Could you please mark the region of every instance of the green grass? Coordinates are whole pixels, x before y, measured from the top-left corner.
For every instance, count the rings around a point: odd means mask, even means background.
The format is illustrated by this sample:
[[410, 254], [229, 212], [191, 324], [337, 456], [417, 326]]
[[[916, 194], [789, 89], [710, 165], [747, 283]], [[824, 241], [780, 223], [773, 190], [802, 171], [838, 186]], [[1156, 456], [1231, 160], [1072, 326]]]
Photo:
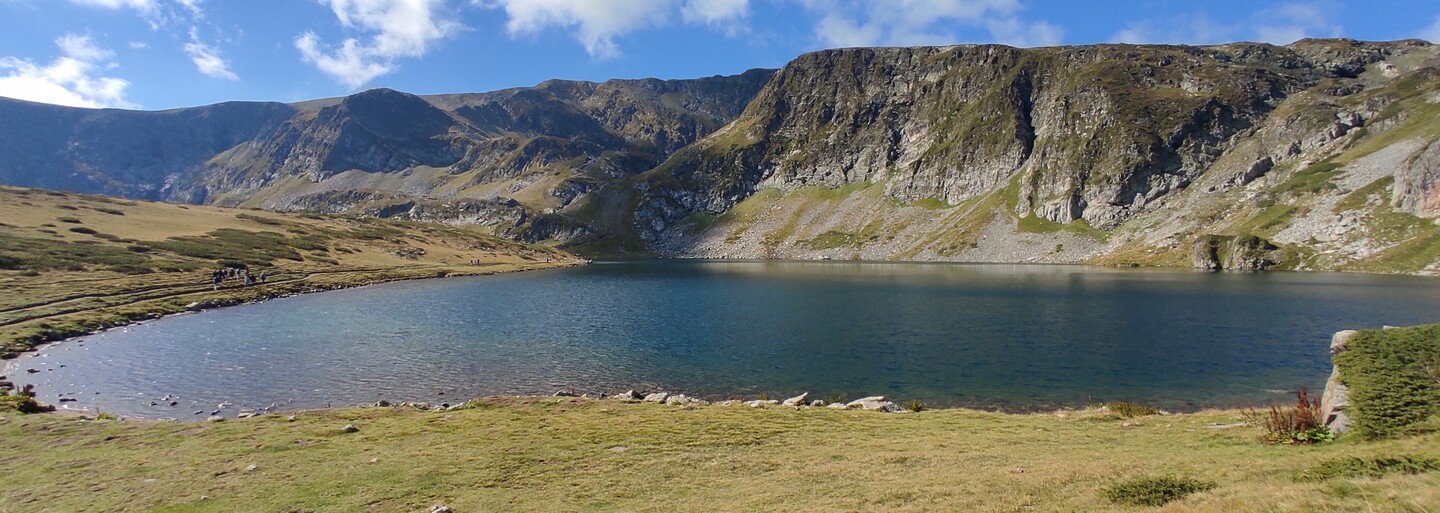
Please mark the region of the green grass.
[[1358, 433], [1369, 440], [1397, 436], [1416, 431], [1427, 431], [1436, 429], [1435, 417], [1440, 411], [1440, 324], [1385, 330], [1363, 331], [1350, 342], [1346, 351], [1336, 356], [1335, 361], [1340, 370], [1342, 381], [1349, 387], [1350, 413]]
[[1340, 174], [1343, 165], [1326, 158], [1298, 171], [1284, 182], [1272, 189], [1272, 193], [1278, 196], [1291, 195], [1308, 195], [1336, 189], [1333, 179]]
[[[1194, 490], [1165, 511], [1300, 511], [1370, 511], [1389, 513], [1440, 510], [1440, 475], [1395, 473], [1378, 478], [1337, 477], [1323, 482], [1295, 482], [1294, 471], [1337, 457], [1377, 458], [1400, 453], [1425, 458], [1440, 457], [1440, 438], [1433, 434], [1366, 443], [1338, 443], [1302, 448], [1258, 444], [1254, 428], [1212, 429], [1207, 426], [1237, 422], [1237, 412], [1209, 412], [1146, 418], [1131, 424], [1089, 421], [1098, 411], [1016, 415], [960, 410], [933, 410], [901, 414], [813, 409], [722, 407], [685, 408], [563, 398], [496, 398], [451, 412], [421, 412], [404, 408], [367, 408], [298, 412], [292, 423], [283, 414], [217, 423], [76, 420], [67, 416], [0, 414], [0, 503], [18, 511], [324, 512], [337, 511], [415, 512], [443, 503], [456, 511], [775, 512], [879, 511], [896, 512], [965, 511], [1138, 511], [1107, 499], [1105, 490], [1151, 476], [1189, 476], [1217, 484], [1210, 492], [1193, 486], [1126, 487], [1125, 498]], [[356, 433], [341, 432], [348, 423], [360, 428]]]
[[1111, 503], [1133, 506], [1161, 506], [1184, 498], [1190, 495], [1211, 490], [1219, 486], [1214, 482], [1187, 478], [1166, 477], [1138, 478], [1119, 483], [1106, 489], [1103, 494]]
[[1055, 233], [1063, 231], [1092, 238], [1101, 241], [1107, 240], [1109, 233], [1096, 229], [1084, 219], [1075, 220], [1068, 223], [1057, 223], [1035, 215], [1018, 218], [1016, 227], [1017, 231], [1024, 233]]
[[1364, 458], [1348, 456], [1325, 460], [1296, 474], [1295, 481], [1321, 481], [1339, 478], [1371, 478], [1378, 479], [1395, 473], [1413, 474], [1440, 471], [1440, 460], [1432, 457], [1403, 456], [1395, 457], [1378, 457]]
[[1347, 212], [1361, 208], [1368, 204], [1370, 196], [1380, 195], [1383, 203], [1388, 204], [1389, 199], [1386, 195], [1394, 183], [1394, 176], [1386, 176], [1348, 194], [1335, 205], [1333, 211], [1337, 213]]

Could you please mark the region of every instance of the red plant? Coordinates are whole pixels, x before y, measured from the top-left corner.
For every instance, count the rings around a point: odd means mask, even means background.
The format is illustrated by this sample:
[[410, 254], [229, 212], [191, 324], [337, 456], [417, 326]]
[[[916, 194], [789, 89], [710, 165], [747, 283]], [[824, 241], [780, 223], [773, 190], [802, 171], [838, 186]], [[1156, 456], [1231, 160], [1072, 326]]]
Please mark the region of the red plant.
[[1292, 407], [1271, 405], [1268, 411], [1249, 409], [1243, 413], [1245, 420], [1262, 428], [1266, 431], [1261, 437], [1262, 441], [1271, 444], [1311, 444], [1329, 440], [1333, 437], [1321, 419], [1320, 399], [1309, 396], [1307, 387], [1303, 386], [1296, 392], [1296, 404]]

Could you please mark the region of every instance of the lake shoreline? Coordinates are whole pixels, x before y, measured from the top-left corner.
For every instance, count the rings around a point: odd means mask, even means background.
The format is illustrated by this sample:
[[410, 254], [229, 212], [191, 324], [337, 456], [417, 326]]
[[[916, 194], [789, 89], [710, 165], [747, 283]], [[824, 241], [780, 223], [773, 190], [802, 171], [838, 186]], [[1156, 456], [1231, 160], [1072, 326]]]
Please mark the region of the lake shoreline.
[[[49, 329], [27, 339], [11, 339], [25, 347], [20, 350], [0, 348], [0, 362], [6, 363], [0, 369], [7, 369], [20, 355], [36, 352], [59, 343], [116, 329], [174, 316], [228, 307], [259, 303], [275, 299], [405, 281], [483, 276], [576, 267], [589, 264], [588, 260], [578, 259], [554, 262], [537, 262], [533, 265], [501, 270], [485, 269], [466, 266], [422, 266], [365, 270], [338, 270], [331, 273], [360, 274], [354, 279], [332, 283], [288, 283], [273, 285], [263, 283], [242, 287], [229, 287], [206, 293], [182, 293], [146, 299], [154, 301], [183, 297], [195, 300], [178, 307], [171, 305], [159, 305], [142, 315], [123, 318], [116, 322], [114, 318], [92, 320], [84, 315], [87, 311], [72, 312], [65, 315], [78, 317], [66, 320], [76, 323], [67, 328]], [[88, 312], [97, 312], [105, 308], [101, 307]]]

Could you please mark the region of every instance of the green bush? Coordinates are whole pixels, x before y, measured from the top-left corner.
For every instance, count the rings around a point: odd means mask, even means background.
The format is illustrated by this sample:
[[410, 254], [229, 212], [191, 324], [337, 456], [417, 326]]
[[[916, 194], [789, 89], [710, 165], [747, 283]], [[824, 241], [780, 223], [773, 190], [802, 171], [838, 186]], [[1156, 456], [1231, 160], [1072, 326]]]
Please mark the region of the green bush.
[[22, 263], [20, 259], [13, 257], [2, 255], [0, 255], [0, 270], [16, 270], [21, 268]]
[[19, 395], [0, 394], [0, 410], [11, 410], [26, 414], [54, 411], [53, 407], [41, 404], [33, 398], [25, 396]]
[[1129, 418], [1156, 415], [1160, 412], [1155, 408], [1145, 405], [1127, 402], [1112, 402], [1105, 405], [1110, 413], [1123, 418]]
[[1440, 410], [1440, 383], [1436, 369], [1440, 367], [1440, 324], [1387, 330], [1363, 331], [1350, 341], [1346, 350], [1335, 357], [1343, 381], [1349, 388], [1350, 413], [1357, 434], [1369, 439], [1390, 437], [1427, 429], [1426, 425]]
[[1139, 506], [1160, 506], [1195, 493], [1207, 491], [1215, 488], [1217, 483], [1186, 478], [1166, 477], [1145, 477], [1118, 483], [1104, 490], [1103, 494], [1106, 499], [1117, 504]]
[[1417, 474], [1440, 470], [1440, 461], [1434, 458], [1411, 456], [1402, 456], [1393, 458], [1381, 457], [1364, 459], [1356, 457], [1343, 457], [1328, 459], [1312, 467], [1301, 471], [1293, 478], [1297, 481], [1318, 481], [1343, 477], [1361, 477], [1378, 478], [1390, 474]]
[[916, 400], [905, 401], [902, 405], [902, 407], [911, 412], [922, 412], [925, 408], [924, 404], [920, 401]]

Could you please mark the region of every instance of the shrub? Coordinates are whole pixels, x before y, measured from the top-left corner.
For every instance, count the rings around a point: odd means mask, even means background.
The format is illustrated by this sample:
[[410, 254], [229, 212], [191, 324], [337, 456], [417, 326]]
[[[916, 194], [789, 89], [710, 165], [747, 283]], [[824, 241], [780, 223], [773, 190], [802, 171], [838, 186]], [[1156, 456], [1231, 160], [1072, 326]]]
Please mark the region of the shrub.
[[126, 214], [124, 212], [119, 210], [110, 208], [102, 207], [91, 207], [95, 210], [104, 213], [112, 215], [120, 216], [124, 216]]
[[81, 226], [69, 228], [69, 231], [74, 233], [94, 235], [100, 233], [95, 230], [90, 228]]
[[1261, 426], [1264, 430], [1260, 440], [1270, 444], [1311, 444], [1330, 440], [1334, 437], [1323, 423], [1320, 410], [1320, 399], [1309, 397], [1307, 387], [1302, 386], [1296, 393], [1296, 404], [1292, 407], [1273, 405], [1266, 411], [1251, 409], [1242, 414], [1248, 422]]
[[18, 258], [2, 255], [0, 255], [0, 270], [13, 270], [20, 269], [22, 262]]
[[1440, 324], [1387, 330], [1363, 331], [1350, 341], [1346, 351], [1334, 357], [1343, 381], [1349, 388], [1350, 414], [1357, 434], [1369, 439], [1390, 437], [1423, 429], [1426, 422], [1440, 412], [1440, 353]]
[[903, 403], [902, 407], [911, 412], [922, 412], [925, 408], [924, 404], [920, 401], [916, 400], [910, 400]]
[[1362, 477], [1377, 478], [1396, 473], [1409, 474], [1417, 474], [1440, 470], [1440, 461], [1434, 458], [1410, 456], [1390, 457], [1381, 457], [1364, 459], [1356, 457], [1342, 457], [1329, 459], [1296, 474], [1294, 478], [1297, 481], [1318, 481], [1343, 477]]
[[1107, 488], [1103, 492], [1104, 497], [1112, 503], [1137, 506], [1160, 506], [1195, 493], [1207, 491], [1215, 488], [1217, 483], [1186, 478], [1166, 477], [1145, 477], [1118, 483]]
[[1157, 409], [1150, 406], [1127, 402], [1111, 402], [1106, 405], [1107, 410], [1111, 413], [1122, 418], [1129, 418], [1156, 415], [1160, 412]]
[[0, 394], [0, 410], [12, 410], [23, 414], [40, 413], [54, 411], [54, 407], [41, 404], [33, 398], [27, 396], [19, 395]]
[[76, 224], [81, 224], [82, 222], [80, 219], [72, 217], [60, 217], [56, 220], [63, 223]]

